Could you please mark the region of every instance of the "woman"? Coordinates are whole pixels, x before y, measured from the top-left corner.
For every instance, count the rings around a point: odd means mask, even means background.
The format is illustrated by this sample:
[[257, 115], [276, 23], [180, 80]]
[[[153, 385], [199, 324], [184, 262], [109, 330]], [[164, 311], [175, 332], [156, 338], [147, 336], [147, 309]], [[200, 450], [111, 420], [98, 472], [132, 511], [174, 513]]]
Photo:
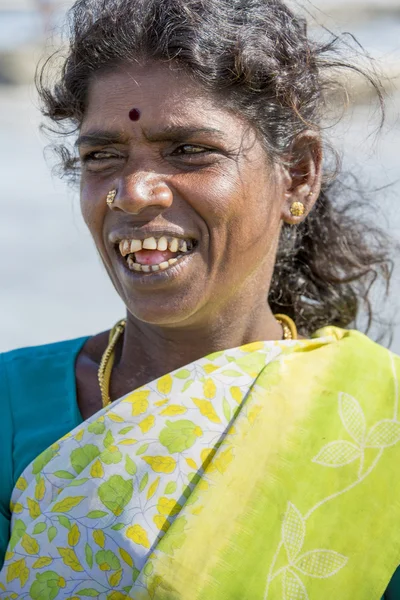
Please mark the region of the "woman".
[[[114, 287], [126, 305], [127, 315], [111, 332], [37, 348], [14, 351], [2, 356], [1, 393], [3, 411], [2, 462], [1, 598], [200, 599], [373, 599], [382, 597], [400, 560], [397, 462], [400, 457], [398, 406], [399, 359], [360, 333], [344, 329], [354, 321], [360, 300], [368, 300], [370, 277], [384, 271], [389, 260], [382, 236], [349, 215], [336, 187], [326, 186], [320, 123], [327, 68], [344, 64], [332, 58], [333, 46], [322, 47], [308, 41], [304, 25], [278, 0], [114, 0], [79, 0], [71, 10], [71, 43], [58, 80], [48, 87], [43, 76], [39, 86], [46, 115], [66, 133], [78, 132], [76, 151], [63, 143], [59, 150], [66, 172], [80, 174], [82, 212]], [[385, 594], [389, 600], [400, 596], [395, 577]]]

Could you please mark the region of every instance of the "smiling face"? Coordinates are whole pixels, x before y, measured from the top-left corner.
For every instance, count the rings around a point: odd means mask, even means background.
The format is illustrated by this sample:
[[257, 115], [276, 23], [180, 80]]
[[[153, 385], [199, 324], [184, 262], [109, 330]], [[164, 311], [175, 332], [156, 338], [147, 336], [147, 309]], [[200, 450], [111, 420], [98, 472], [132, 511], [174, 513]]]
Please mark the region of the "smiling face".
[[[225, 108], [222, 101], [214, 98], [182, 71], [155, 63], [142, 66], [128, 66], [97, 77], [89, 87], [87, 107], [81, 129], [79, 145], [82, 162], [81, 195], [82, 212], [110, 278], [131, 315], [144, 322], [172, 327], [199, 326], [239, 306], [242, 311], [265, 306], [279, 237], [285, 191], [284, 173], [280, 167], [270, 163], [255, 132], [248, 123]], [[110, 208], [106, 202], [107, 194], [114, 189], [118, 191]], [[129, 117], [133, 107], [141, 114], [138, 121]]]

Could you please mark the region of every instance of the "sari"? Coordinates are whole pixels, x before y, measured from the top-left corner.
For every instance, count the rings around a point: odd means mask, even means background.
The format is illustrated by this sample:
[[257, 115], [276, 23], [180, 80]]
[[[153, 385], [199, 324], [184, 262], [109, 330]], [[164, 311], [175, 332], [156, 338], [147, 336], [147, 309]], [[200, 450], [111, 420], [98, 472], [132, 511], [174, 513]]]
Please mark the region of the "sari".
[[96, 598], [103, 600], [319, 600], [325, 598], [372, 600], [380, 598], [400, 561], [400, 537], [396, 530], [400, 517], [400, 484], [398, 474], [400, 455], [400, 422], [398, 416], [400, 359], [358, 332], [328, 327], [317, 332], [311, 340], [257, 342], [207, 356], [131, 392], [85, 421], [37, 457], [19, 477], [11, 498], [12, 532], [0, 578], [0, 599], [29, 598], [40, 600]]

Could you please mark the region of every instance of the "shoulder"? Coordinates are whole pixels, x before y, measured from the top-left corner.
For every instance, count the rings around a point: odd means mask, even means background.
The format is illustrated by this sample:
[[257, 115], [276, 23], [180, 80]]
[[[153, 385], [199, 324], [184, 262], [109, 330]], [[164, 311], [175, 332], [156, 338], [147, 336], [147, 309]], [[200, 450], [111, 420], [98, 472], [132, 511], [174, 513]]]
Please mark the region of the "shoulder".
[[25, 397], [21, 399], [20, 394], [28, 390], [35, 391], [38, 386], [44, 386], [62, 375], [68, 378], [71, 374], [68, 368], [75, 360], [88, 338], [83, 337], [75, 339], [37, 346], [17, 349], [4, 353], [0, 353], [0, 381], [2, 396], [7, 395], [17, 401], [26, 401]]
[[26, 361], [31, 362], [39, 362], [44, 359], [51, 357], [55, 358], [59, 355], [71, 354], [80, 350], [89, 338], [87, 336], [73, 339], [61, 341], [53, 343], [29, 347], [18, 348], [4, 353], [0, 353], [0, 368], [7, 368], [8, 365], [15, 363], [26, 364]]
[[330, 339], [331, 343], [329, 345], [342, 352], [358, 353], [360, 360], [377, 359], [375, 358], [380, 357], [384, 360], [388, 358], [396, 362], [400, 360], [400, 357], [384, 346], [376, 342], [360, 331], [353, 329], [344, 329], [334, 326], [327, 326], [315, 332], [311, 337], [314, 341]]
[[0, 353], [0, 455], [2, 459], [0, 465], [0, 565], [8, 543], [10, 515], [10, 500], [12, 491], [18, 477], [30, 462], [56, 440], [79, 423], [81, 419], [76, 403], [74, 369], [76, 358], [88, 338], [83, 337], [50, 344], [13, 350], [5, 353]]
[[6, 489], [8, 495], [14, 484], [16, 479], [31, 460], [70, 428], [76, 425], [80, 417], [76, 404], [74, 367], [76, 358], [88, 338], [83, 337], [56, 343], [14, 350], [0, 354], [0, 455], [4, 458], [0, 463], [1, 494]]

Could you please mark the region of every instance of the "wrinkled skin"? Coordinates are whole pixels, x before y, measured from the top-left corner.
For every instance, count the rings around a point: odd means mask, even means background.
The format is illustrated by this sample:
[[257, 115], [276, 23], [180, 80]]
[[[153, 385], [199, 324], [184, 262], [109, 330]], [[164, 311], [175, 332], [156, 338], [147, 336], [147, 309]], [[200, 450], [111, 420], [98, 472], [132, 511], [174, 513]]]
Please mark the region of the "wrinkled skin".
[[[240, 116], [225, 109], [223, 103], [204, 91], [201, 86], [177, 68], [154, 63], [141, 66], [127, 66], [106, 74], [99, 74], [90, 84], [87, 107], [80, 132], [79, 148], [82, 161], [81, 196], [82, 213], [109, 276], [127, 309], [127, 327], [118, 351], [111, 384], [111, 395], [113, 399], [170, 371], [209, 353], [257, 340], [280, 339], [283, 331], [272, 315], [267, 300], [282, 222], [298, 223], [301, 219], [290, 215], [291, 202], [301, 201], [309, 212], [320, 187], [321, 153], [318, 135], [305, 131], [297, 146], [308, 144], [310, 149], [295, 168], [289, 169], [269, 159], [254, 129]], [[149, 237], [155, 232], [177, 232], [196, 241], [197, 247], [185, 264], [162, 275], [136, 275], [128, 270], [117, 250], [117, 238]], [[93, 414], [101, 405], [96, 374], [101, 357], [107, 344], [107, 333], [89, 339], [77, 360], [78, 401], [84, 417]], [[107, 193], [115, 187], [119, 192], [110, 210], [106, 203]], [[134, 122], [128, 118], [133, 106], [141, 111], [140, 121]]]

